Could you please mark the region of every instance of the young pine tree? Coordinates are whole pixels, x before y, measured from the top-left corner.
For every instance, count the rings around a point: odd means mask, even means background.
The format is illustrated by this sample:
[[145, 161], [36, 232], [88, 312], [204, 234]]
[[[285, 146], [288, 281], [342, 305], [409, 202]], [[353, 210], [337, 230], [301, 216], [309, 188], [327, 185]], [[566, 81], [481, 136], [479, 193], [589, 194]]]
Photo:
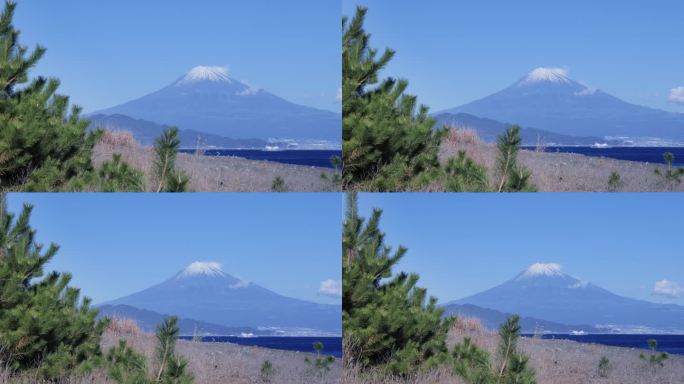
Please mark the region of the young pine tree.
[[178, 139], [178, 129], [173, 127], [161, 133], [163, 135], [155, 140], [154, 150], [156, 155], [154, 163], [154, 172], [156, 183], [154, 190], [156, 192], [183, 192], [187, 190], [187, 186], [189, 179], [183, 172], [176, 169], [175, 163], [180, 144], [180, 139]]
[[517, 165], [517, 157], [522, 141], [520, 134], [520, 126], [514, 125], [508, 129], [501, 135], [497, 138], [497, 148], [498, 152], [497, 161], [497, 168], [499, 175], [499, 180], [496, 187], [496, 192], [515, 192], [534, 191], [535, 187], [530, 183], [529, 179], [531, 175], [528, 170]]
[[91, 158], [93, 148], [99, 137], [99, 132], [87, 133], [88, 122], [79, 118], [80, 108], [73, 106], [69, 112], [69, 98], [56, 93], [60, 82], [56, 79], [48, 79], [41, 77], [29, 80], [28, 71], [35, 66], [45, 53], [45, 48], [39, 46], [29, 52], [28, 48], [19, 44], [19, 31], [11, 24], [17, 3], [6, 0], [4, 10], [0, 16], [0, 189], [53, 190], [58, 190], [71, 179], [92, 170]]
[[513, 315], [506, 320], [499, 328], [499, 343], [497, 351], [497, 364], [492, 366], [488, 353], [474, 345], [469, 338], [465, 338], [463, 342], [455, 346], [452, 352], [454, 371], [468, 383], [477, 384], [536, 384], [535, 371], [527, 365], [528, 357], [517, 349], [517, 343], [520, 333], [519, 316]]
[[0, 362], [13, 373], [29, 372], [39, 378], [52, 379], [62, 378], [76, 370], [89, 370], [101, 357], [100, 338], [108, 322], [96, 320], [97, 310], [91, 308], [89, 298], [79, 299], [79, 289], [68, 286], [72, 275], [55, 272], [44, 273], [43, 267], [57, 254], [58, 247], [52, 243], [46, 250], [35, 241], [36, 231], [29, 225], [31, 206], [25, 206], [17, 218], [8, 213], [4, 193], [0, 197]]
[[427, 115], [428, 107], [416, 105], [416, 97], [404, 94], [408, 84], [407, 80], [378, 79], [379, 73], [393, 57], [394, 51], [387, 49], [377, 58], [378, 51], [369, 45], [370, 35], [362, 28], [367, 9], [359, 7], [350, 23], [345, 16], [342, 21], [343, 35], [342, 43], [343, 147], [343, 185], [347, 190], [360, 188], [383, 191], [394, 191], [421, 188], [439, 175], [438, 147], [445, 130], [433, 131], [434, 121]]
[[382, 366], [389, 374], [404, 375], [421, 368], [433, 366], [447, 360], [446, 334], [452, 323], [452, 319], [442, 319], [443, 311], [436, 306], [436, 298], [428, 298], [426, 289], [416, 286], [418, 274], [393, 273], [392, 268], [404, 256], [406, 249], [401, 247], [395, 252], [384, 243], [384, 235], [378, 227], [381, 214], [381, 210], [375, 210], [367, 222], [358, 216], [356, 194], [347, 194], [347, 209], [343, 229], [343, 325], [345, 342], [353, 346], [351, 353], [345, 355], [345, 359], [356, 362], [363, 368]]
[[175, 346], [179, 331], [176, 317], [167, 317], [164, 322], [157, 327], [156, 334], [157, 343], [155, 347], [156, 366], [153, 376], [148, 376], [147, 359], [144, 355], [135, 351], [127, 345], [126, 340], [120, 340], [118, 346], [110, 348], [106, 356], [108, 377], [118, 384], [192, 384], [194, 379], [193, 375], [187, 372], [187, 360], [175, 354]]

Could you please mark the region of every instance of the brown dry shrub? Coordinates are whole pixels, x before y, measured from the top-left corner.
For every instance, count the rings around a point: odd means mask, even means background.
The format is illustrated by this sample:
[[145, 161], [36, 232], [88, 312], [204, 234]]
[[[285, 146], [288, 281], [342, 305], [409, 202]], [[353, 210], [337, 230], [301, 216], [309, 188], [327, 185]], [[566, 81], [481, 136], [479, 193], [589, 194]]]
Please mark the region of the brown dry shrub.
[[131, 133], [127, 131], [117, 131], [105, 130], [100, 140], [102, 144], [114, 146], [119, 147], [134, 147], [138, 145]]

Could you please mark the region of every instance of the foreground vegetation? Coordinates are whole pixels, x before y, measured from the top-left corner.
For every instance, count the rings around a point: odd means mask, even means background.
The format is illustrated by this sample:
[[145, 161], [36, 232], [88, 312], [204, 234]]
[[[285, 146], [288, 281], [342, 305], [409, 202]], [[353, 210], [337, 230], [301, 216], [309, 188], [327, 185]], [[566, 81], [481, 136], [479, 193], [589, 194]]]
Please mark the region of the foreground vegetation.
[[447, 345], [447, 336], [456, 319], [443, 316], [443, 310], [437, 306], [437, 298], [427, 296], [427, 290], [417, 286], [419, 275], [405, 272], [394, 273], [392, 269], [408, 251], [402, 246], [394, 251], [384, 241], [384, 234], [379, 228], [381, 211], [376, 209], [367, 221], [358, 214], [356, 194], [347, 194], [347, 206], [343, 229], [343, 323], [345, 350], [345, 366], [370, 382], [390, 377], [407, 377], [440, 368], [448, 367], [453, 375], [469, 383], [508, 383], [530, 384], [536, 382], [534, 371], [528, 365], [528, 357], [517, 348], [520, 331], [517, 316], [512, 316], [499, 330], [500, 341], [496, 355], [492, 356], [467, 338], [450, 348]]
[[54, 271], [46, 274], [43, 267], [57, 254], [58, 246], [52, 244], [46, 249], [35, 240], [36, 231], [30, 226], [31, 206], [25, 206], [18, 218], [8, 212], [4, 193], [0, 197], [0, 363], [8, 380], [16, 381], [31, 377], [35, 380], [54, 381], [100, 369], [106, 371], [110, 379], [119, 384], [139, 383], [179, 384], [192, 382], [192, 376], [186, 372], [187, 362], [175, 354], [174, 349], [178, 331], [175, 318], [170, 318], [158, 328], [155, 367], [156, 375], [147, 377], [147, 359], [131, 348], [122, 340], [117, 347], [110, 348], [105, 354], [101, 349], [101, 339], [110, 319], [97, 320], [98, 311], [90, 306], [90, 298], [80, 299], [79, 289], [69, 286], [71, 275]]
[[408, 81], [389, 78], [379, 81], [379, 72], [389, 63], [395, 52], [387, 48], [378, 59], [378, 51], [369, 45], [370, 35], [362, 28], [367, 9], [359, 7], [352, 21], [343, 16], [342, 62], [343, 66], [342, 97], [343, 127], [343, 171], [342, 182], [345, 190], [381, 191], [429, 190], [440, 184], [446, 191], [494, 191], [499, 192], [532, 191], [536, 188], [529, 183], [530, 172], [516, 163], [516, 157], [521, 141], [518, 127], [511, 127], [498, 139], [499, 165], [496, 170], [498, 181], [492, 184], [488, 183], [487, 170], [460, 152], [441, 165], [438, 157], [440, 144], [448, 130], [435, 128], [435, 121], [428, 116], [428, 107], [417, 104], [417, 97], [404, 93], [408, 85]]
[[[668, 158], [664, 156], [665, 165], [589, 156], [573, 153], [544, 152], [543, 147], [535, 150], [521, 150], [517, 155], [517, 163], [530, 171], [529, 181], [540, 191], [574, 192], [579, 191], [616, 192], [637, 191], [642, 192], [684, 191], [684, 184], [680, 183], [684, 169], [667, 163]], [[486, 168], [490, 186], [495, 184], [500, 180], [496, 177], [499, 152], [496, 144], [482, 142], [475, 131], [466, 127], [451, 127], [441, 144], [439, 157], [442, 164], [447, 164], [448, 160], [464, 150], [469, 158]], [[431, 190], [439, 191], [447, 188], [442, 181], [431, 186]]]

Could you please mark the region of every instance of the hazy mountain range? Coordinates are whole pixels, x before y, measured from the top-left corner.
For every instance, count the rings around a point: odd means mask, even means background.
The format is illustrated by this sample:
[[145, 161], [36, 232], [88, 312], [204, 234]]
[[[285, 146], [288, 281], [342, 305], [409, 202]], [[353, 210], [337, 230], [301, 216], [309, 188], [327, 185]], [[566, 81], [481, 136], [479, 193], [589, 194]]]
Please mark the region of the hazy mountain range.
[[561, 324], [586, 324], [592, 327], [600, 328], [605, 332], [644, 333], [684, 333], [684, 306], [656, 303], [619, 296], [593, 284], [576, 278], [561, 272], [559, 264], [536, 263], [512, 279], [485, 291], [446, 304], [447, 309], [452, 304], [469, 304], [506, 313], [516, 313], [523, 317], [529, 317]]
[[[278, 141], [305, 146], [309, 143], [331, 146], [339, 145], [341, 141], [341, 114], [295, 104], [262, 89], [258, 89], [228, 76], [227, 71], [221, 67], [197, 66], [167, 86], [154, 92], [116, 106], [95, 112], [87, 116], [93, 119], [94, 126], [104, 118], [116, 115], [127, 117], [131, 119], [115, 118], [117, 126], [125, 129], [127, 123], [141, 120], [161, 126], [175, 126], [182, 130], [199, 132], [206, 135], [207, 145], [219, 147], [220, 140], [215, 141], [217, 136], [234, 140], [245, 140]], [[132, 128], [134, 135], [140, 135], [140, 131]]]
[[[628, 103], [599, 89], [588, 86], [569, 78], [565, 70], [558, 68], [536, 68], [507, 88], [478, 100], [433, 114], [436, 115], [467, 113], [477, 117], [568, 136], [595, 137], [613, 140], [625, 145], [655, 144], [668, 145], [675, 143], [684, 144], [684, 113], [670, 112]], [[477, 123], [473, 128], [478, 128]]]
[[[159, 324], [161, 324], [169, 315], [125, 305], [102, 305], [98, 307], [98, 318], [108, 317], [113, 318], [134, 320], [140, 329], [146, 332], [154, 332]], [[179, 318], [178, 324], [181, 335], [211, 335], [234, 336], [250, 336], [277, 335], [276, 331], [258, 329], [250, 327], [230, 327], [184, 318]]]
[[268, 329], [281, 331], [290, 334], [341, 334], [341, 307], [337, 305], [320, 304], [283, 296], [258, 285], [235, 278], [222, 270], [220, 264], [213, 262], [194, 262], [171, 278], [144, 290], [101, 304], [110, 306], [123, 305], [195, 320], [227, 327], [246, 327], [264, 330]]

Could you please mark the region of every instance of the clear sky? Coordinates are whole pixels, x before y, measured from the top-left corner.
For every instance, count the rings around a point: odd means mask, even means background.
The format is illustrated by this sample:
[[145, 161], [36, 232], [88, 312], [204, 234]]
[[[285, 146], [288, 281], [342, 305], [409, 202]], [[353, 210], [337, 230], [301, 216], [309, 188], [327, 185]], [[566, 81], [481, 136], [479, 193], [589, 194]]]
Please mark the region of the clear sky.
[[228, 66], [232, 77], [300, 104], [336, 111], [341, 111], [336, 96], [341, 80], [341, 50], [340, 3], [334, 0], [298, 0], [282, 1], [256, 0], [206, 0], [194, 2], [151, 0], [92, 1], [88, 0], [53, 1], [33, 1], [19, 0], [14, 23], [21, 32], [20, 43], [32, 47], [39, 43], [49, 50], [32, 74], [58, 77], [62, 82], [61, 93], [69, 95], [88, 112], [113, 106], [157, 90], [171, 83], [197, 65]]
[[120, 297], [149, 287], [173, 276], [193, 261], [216, 261], [222, 263], [224, 271], [241, 279], [253, 282], [283, 295], [323, 303], [340, 303], [340, 297], [330, 296], [332, 284], [327, 285], [329, 295], [318, 293], [323, 281], [341, 279], [340, 248], [341, 232], [340, 228], [342, 195], [330, 193], [241, 193], [127, 194], [52, 193], [48, 194], [9, 194], [8, 208], [18, 214], [23, 203], [34, 204], [31, 224], [37, 231], [37, 240], [44, 244], [55, 242], [61, 249], [48, 266], [49, 270], [73, 272], [72, 285], [82, 289], [82, 293], [99, 302]]
[[[398, 52], [383, 75], [409, 79], [408, 92], [417, 95], [420, 101], [436, 112], [487, 96], [513, 84], [535, 67], [559, 67], [567, 69], [571, 78], [602, 90], [629, 102], [667, 110], [684, 112], [684, 51], [681, 46], [684, 39], [684, 1], [668, 0], [646, 3], [635, 1], [608, 0], [604, 1], [584, 0], [551, 3], [542, 0], [502, 1], [464, 1], [436, 0], [419, 2], [407, 0], [343, 0], [343, 14], [353, 16], [357, 4], [369, 7], [365, 27], [372, 34], [371, 45], [380, 49], [391, 47]], [[672, 90], [679, 88], [673, 95], [681, 104], [668, 101]]]
[[[458, 299], [493, 287], [511, 279], [535, 262], [558, 263], [567, 274], [602, 287], [620, 295], [652, 301], [684, 304], [684, 260], [682, 248], [682, 218], [684, 214], [684, 195], [661, 193], [646, 194], [618, 193], [452, 194], [409, 193], [403, 194], [363, 194], [359, 196], [360, 215], [369, 217], [373, 206], [384, 210], [381, 228], [386, 234], [387, 244], [393, 246], [404, 245], [409, 249], [396, 271], [418, 272], [420, 276], [419, 285], [425, 287], [442, 302]], [[666, 280], [677, 285], [665, 284], [672, 292], [679, 293], [678, 299], [653, 295], [656, 281]]]

